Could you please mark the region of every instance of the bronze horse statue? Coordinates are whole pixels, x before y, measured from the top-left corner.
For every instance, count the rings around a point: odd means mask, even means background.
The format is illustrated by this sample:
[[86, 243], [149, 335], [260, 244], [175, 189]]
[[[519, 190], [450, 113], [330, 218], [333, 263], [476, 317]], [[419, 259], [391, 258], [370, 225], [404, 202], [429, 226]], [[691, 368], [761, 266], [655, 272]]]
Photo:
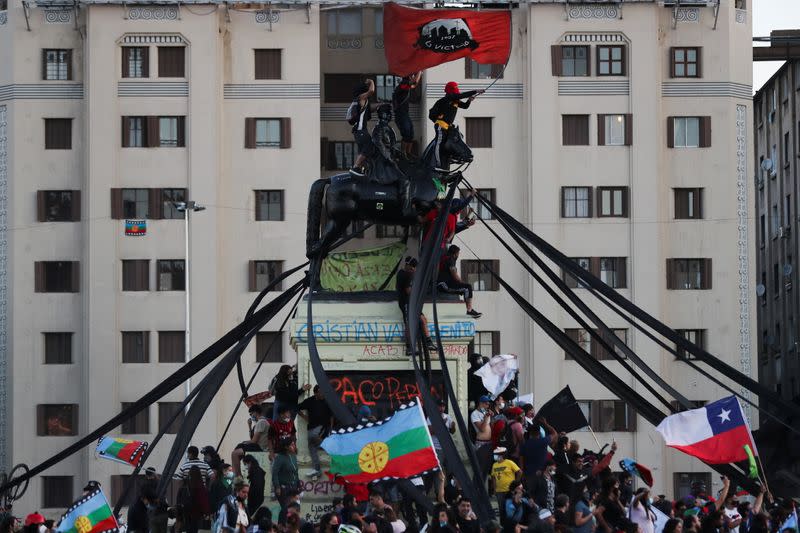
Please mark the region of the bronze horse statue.
[[[418, 223], [417, 216], [426, 214], [432, 207], [439, 193], [434, 177], [447, 183], [449, 174], [433, 171], [434, 150], [432, 142], [425, 150], [420, 160], [414, 163], [403, 161], [399, 162], [399, 168], [408, 179], [409, 186], [408, 193], [410, 202], [415, 208], [414, 214], [404, 210], [397, 184], [383, 185], [373, 182], [367, 177], [355, 177], [348, 173], [339, 174], [326, 178], [317, 179], [312, 185], [309, 195], [307, 230], [307, 257], [325, 257], [331, 245], [340, 238], [353, 221], [361, 220], [385, 224], [409, 226]], [[453, 126], [441, 148], [443, 161], [458, 164], [470, 163], [473, 159], [472, 151], [465, 142], [457, 127]], [[321, 234], [323, 208], [327, 219], [327, 225]]]

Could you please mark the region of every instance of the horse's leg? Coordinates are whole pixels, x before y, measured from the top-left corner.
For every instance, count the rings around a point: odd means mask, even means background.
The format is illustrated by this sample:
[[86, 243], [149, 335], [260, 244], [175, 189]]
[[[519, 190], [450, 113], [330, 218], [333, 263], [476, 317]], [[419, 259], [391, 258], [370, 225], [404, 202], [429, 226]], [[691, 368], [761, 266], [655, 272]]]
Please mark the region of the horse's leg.
[[314, 255], [319, 254], [321, 260], [326, 256], [330, 250], [330, 246], [343, 235], [348, 225], [348, 223], [335, 219], [330, 219], [327, 224], [323, 235], [319, 242], [314, 247]]

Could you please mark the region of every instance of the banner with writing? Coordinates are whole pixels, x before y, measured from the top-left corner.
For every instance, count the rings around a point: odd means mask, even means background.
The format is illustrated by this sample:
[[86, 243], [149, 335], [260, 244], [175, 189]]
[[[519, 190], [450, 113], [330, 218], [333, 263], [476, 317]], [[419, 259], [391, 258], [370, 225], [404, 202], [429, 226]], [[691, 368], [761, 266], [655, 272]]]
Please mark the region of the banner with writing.
[[[334, 389], [340, 396], [343, 403], [352, 409], [355, 414], [361, 406], [365, 405], [369, 407], [372, 415], [379, 419], [385, 418], [397, 410], [400, 405], [419, 397], [419, 390], [413, 371], [387, 371], [327, 371], [326, 373]], [[446, 399], [443, 377], [441, 371], [431, 371], [431, 394], [436, 399]]]
[[[389, 245], [369, 249], [331, 253], [322, 262], [320, 277], [322, 287], [330, 291], [339, 292], [371, 291], [379, 290], [382, 284], [392, 275], [392, 271], [401, 259], [406, 250], [406, 245], [400, 241]], [[390, 290], [394, 289], [393, 279], [386, 285]]]

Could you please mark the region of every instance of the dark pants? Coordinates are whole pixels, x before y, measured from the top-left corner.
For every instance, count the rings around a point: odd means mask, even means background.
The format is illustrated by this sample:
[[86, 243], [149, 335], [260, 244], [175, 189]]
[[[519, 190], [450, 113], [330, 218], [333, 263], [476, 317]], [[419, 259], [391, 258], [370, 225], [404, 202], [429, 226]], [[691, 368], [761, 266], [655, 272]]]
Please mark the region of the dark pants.
[[438, 290], [445, 293], [462, 295], [467, 300], [473, 298], [473, 289], [471, 285], [467, 283], [460, 283], [451, 280], [447, 282], [439, 282], [437, 286]]
[[409, 115], [405, 112], [395, 112], [395, 122], [401, 135], [402, 142], [414, 142], [414, 130], [413, 123]]
[[357, 130], [353, 132], [355, 141], [358, 149], [358, 154], [363, 155], [369, 158], [374, 157], [376, 149], [370, 134], [365, 130]]

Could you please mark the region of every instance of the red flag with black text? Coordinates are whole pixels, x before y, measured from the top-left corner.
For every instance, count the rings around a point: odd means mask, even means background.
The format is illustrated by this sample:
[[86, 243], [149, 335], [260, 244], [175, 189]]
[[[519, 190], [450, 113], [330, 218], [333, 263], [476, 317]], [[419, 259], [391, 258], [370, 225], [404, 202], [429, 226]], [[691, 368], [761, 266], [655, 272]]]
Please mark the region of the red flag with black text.
[[390, 73], [402, 76], [447, 62], [468, 57], [481, 64], [505, 64], [509, 58], [511, 46], [511, 11], [501, 10], [434, 9], [407, 8], [391, 2], [384, 5], [384, 43], [385, 53]]

